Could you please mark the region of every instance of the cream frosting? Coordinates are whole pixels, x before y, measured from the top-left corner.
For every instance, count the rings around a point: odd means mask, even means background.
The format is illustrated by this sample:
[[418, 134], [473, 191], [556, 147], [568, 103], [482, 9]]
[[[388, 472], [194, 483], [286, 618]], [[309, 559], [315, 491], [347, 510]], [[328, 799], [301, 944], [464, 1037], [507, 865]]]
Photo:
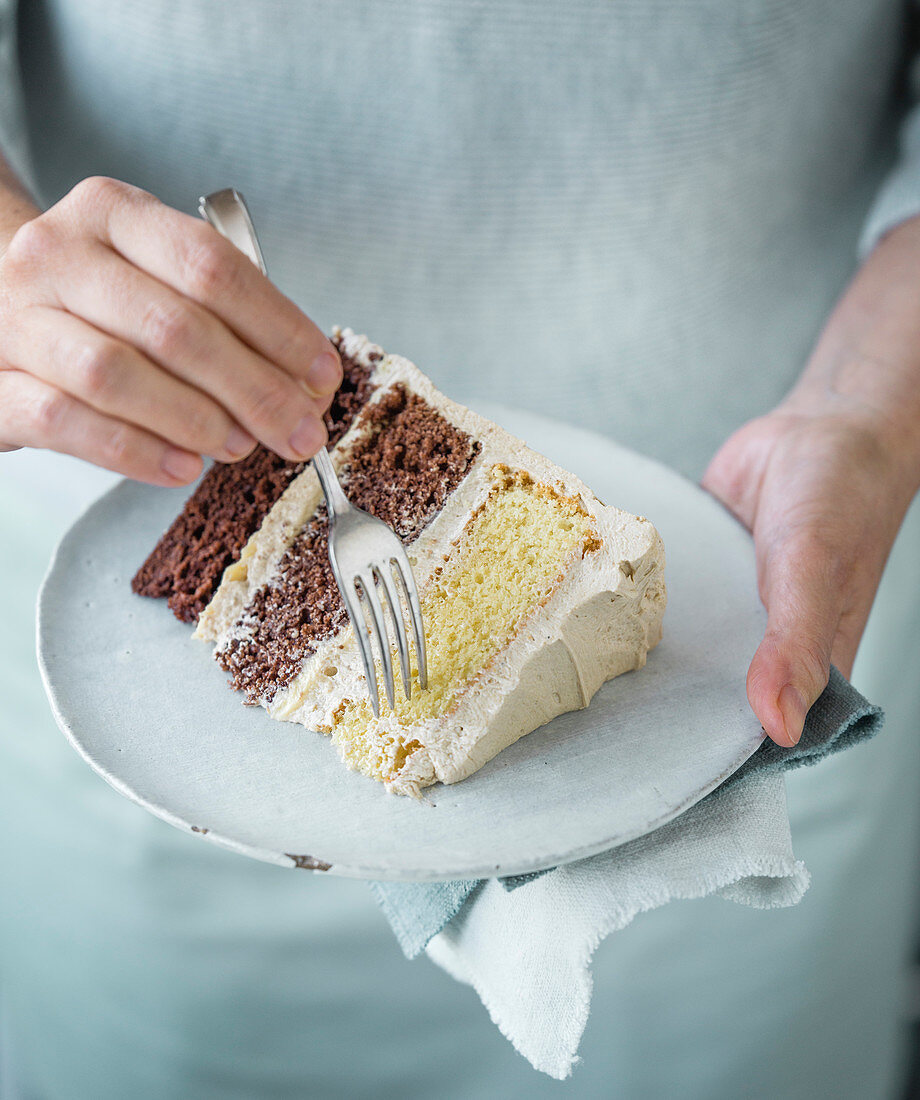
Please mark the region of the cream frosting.
[[[464, 690], [444, 717], [427, 719], [409, 728], [420, 747], [410, 753], [387, 787], [397, 793], [414, 795], [433, 782], [454, 783], [470, 775], [504, 748], [563, 712], [586, 706], [604, 681], [645, 664], [647, 653], [660, 639], [666, 599], [663, 544], [650, 521], [602, 504], [579, 478], [559, 467], [493, 423], [441, 395], [426, 376], [404, 357], [383, 354], [378, 346], [346, 329], [340, 333], [349, 356], [374, 367], [372, 403], [397, 383], [423, 398], [443, 417], [478, 441], [482, 447], [470, 470], [439, 513], [407, 551], [421, 591], [492, 488], [496, 464], [526, 471], [533, 479], [579, 500], [593, 520], [601, 546], [572, 564], [548, 599], [530, 612], [516, 633]], [[314, 471], [308, 466], [284, 493], [247, 544], [239, 562], [227, 568], [220, 586], [201, 618], [195, 635], [215, 642], [218, 651], [235, 636], [237, 622], [256, 590], [276, 577], [279, 562], [303, 523], [312, 515], [322, 496]], [[320, 643], [291, 682], [263, 704], [272, 717], [329, 733], [344, 701], [365, 698], [367, 689], [355, 635], [350, 625]], [[389, 715], [383, 700], [381, 719], [373, 725], [384, 746], [393, 737], [393, 761], [407, 729]], [[368, 428], [361, 415], [331, 453], [336, 468], [344, 466], [353, 443]]]

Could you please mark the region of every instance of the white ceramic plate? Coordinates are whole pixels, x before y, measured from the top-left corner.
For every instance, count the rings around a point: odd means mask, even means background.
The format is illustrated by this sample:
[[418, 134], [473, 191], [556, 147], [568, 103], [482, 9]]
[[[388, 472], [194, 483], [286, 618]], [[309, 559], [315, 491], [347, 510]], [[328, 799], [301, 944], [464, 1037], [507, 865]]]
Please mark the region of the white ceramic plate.
[[669, 598], [662, 641], [643, 669], [606, 683], [587, 710], [563, 716], [519, 741], [461, 784], [431, 788], [426, 802], [388, 795], [382, 785], [346, 769], [326, 737], [302, 727], [270, 720], [262, 709], [244, 707], [209, 653], [161, 602], [134, 596], [129, 589], [132, 575], [181, 506], [187, 490], [163, 490], [125, 481], [100, 498], [73, 526], [58, 547], [39, 599], [39, 662], [57, 721], [76, 749], [112, 786], [170, 823], [245, 854], [287, 866], [319, 866], [345, 876], [400, 880], [434, 880], [524, 873], [585, 857], [654, 830], [700, 799], [749, 758], [764, 736], [745, 699], [745, 670], [762, 634], [765, 619], [757, 595], [750, 537], [715, 501], [676, 473], [598, 436], [519, 412], [492, 409], [492, 416], [539, 451], [580, 475], [603, 500], [653, 519], [666, 545]]

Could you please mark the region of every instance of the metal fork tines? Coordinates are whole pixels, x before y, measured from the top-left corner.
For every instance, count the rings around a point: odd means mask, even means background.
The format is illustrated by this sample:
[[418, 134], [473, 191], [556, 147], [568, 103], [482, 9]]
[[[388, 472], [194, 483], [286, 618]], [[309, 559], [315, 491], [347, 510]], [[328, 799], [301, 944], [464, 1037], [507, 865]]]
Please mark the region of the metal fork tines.
[[[395, 709], [395, 689], [392, 655], [379, 588], [383, 590], [390, 613], [406, 699], [410, 699], [412, 682], [408, 639], [396, 578], [405, 596], [416, 650], [419, 686], [427, 689], [427, 658], [420, 600], [410, 562], [400, 539], [385, 523], [349, 502], [338, 480], [328, 452], [323, 448], [312, 461], [325, 498], [329, 517], [329, 557], [335, 579], [357, 639], [366, 676], [373, 714], [379, 718], [379, 695], [373, 641], [379, 653], [386, 697], [391, 709]], [[240, 250], [266, 275], [266, 267], [245, 200], [236, 190], [226, 189], [199, 199], [199, 211], [206, 220]], [[363, 607], [368, 607], [369, 615], [365, 616]]]
[[[313, 460], [325, 497], [329, 514], [329, 558], [344, 604], [358, 641], [374, 714], [379, 717], [379, 700], [373, 639], [380, 654], [386, 698], [391, 709], [395, 708], [393, 661], [379, 588], [385, 593], [393, 625], [405, 697], [411, 698], [411, 676], [408, 638], [402, 614], [402, 603], [395, 581], [397, 577], [407, 601], [417, 657], [419, 685], [427, 688], [427, 659], [420, 601], [410, 562], [401, 541], [385, 523], [349, 503], [337, 479], [327, 452], [323, 449]], [[370, 623], [363, 612], [362, 601], [366, 602]]]

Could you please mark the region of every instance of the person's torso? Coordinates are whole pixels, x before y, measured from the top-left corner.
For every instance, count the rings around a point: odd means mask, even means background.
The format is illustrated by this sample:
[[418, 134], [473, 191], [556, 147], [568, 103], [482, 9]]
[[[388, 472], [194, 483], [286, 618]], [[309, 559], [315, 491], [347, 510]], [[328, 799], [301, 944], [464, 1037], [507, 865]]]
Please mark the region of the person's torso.
[[240, 2], [236, 0], [21, 0], [21, 53], [37, 177], [43, 197], [52, 201], [84, 175], [102, 173], [126, 179], [191, 212], [200, 193], [233, 184], [248, 196], [274, 278], [323, 326], [344, 323], [411, 357], [455, 397], [519, 404], [600, 430], [696, 474], [727, 431], [775, 401], [799, 369], [826, 312], [855, 263], [855, 238], [881, 168], [879, 150], [898, 60], [900, 5], [890, 0], [705, 0], [635, 3], [613, 0], [501, 2], [418, 0], [382, 5], [365, 0]]

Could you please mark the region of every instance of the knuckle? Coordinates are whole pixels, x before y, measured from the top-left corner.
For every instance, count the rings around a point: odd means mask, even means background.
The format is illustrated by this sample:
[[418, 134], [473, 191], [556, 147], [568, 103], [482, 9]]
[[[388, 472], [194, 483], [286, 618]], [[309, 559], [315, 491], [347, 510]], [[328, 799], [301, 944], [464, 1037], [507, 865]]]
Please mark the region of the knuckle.
[[100, 440], [101, 458], [106, 465], [118, 468], [125, 468], [134, 457], [134, 432], [127, 424], [118, 424], [107, 430]]
[[57, 244], [56, 235], [45, 217], [40, 216], [25, 223], [17, 229], [10, 242], [4, 257], [4, 265], [19, 272], [34, 270], [47, 262]]
[[795, 631], [789, 629], [768, 631], [767, 638], [772, 642], [773, 656], [781, 680], [801, 683], [805, 681], [817, 688], [823, 687], [827, 677], [827, 666], [829, 659], [829, 643], [815, 631], [808, 631], [800, 626]]
[[187, 280], [192, 293], [198, 298], [209, 301], [214, 300], [233, 290], [237, 282], [240, 262], [248, 262], [240, 255], [236, 257], [214, 231], [210, 231], [199, 238], [189, 249], [187, 264]]
[[196, 326], [191, 310], [181, 304], [172, 304], [156, 303], [147, 310], [142, 323], [142, 328], [147, 344], [165, 357], [169, 358], [194, 344]]
[[71, 368], [79, 393], [91, 399], [104, 399], [117, 390], [121, 372], [122, 350], [117, 341], [106, 341], [82, 345], [75, 353]]
[[827, 682], [829, 653], [819, 639], [803, 640], [796, 654], [798, 665], [806, 680], [812, 687], [815, 695], [819, 694]]
[[314, 356], [322, 350], [321, 343], [306, 325], [300, 324], [295, 326], [279, 339], [277, 354], [279, 362], [297, 364], [302, 367], [309, 365]]
[[123, 198], [129, 189], [128, 185], [110, 177], [98, 175], [84, 178], [74, 186], [64, 199], [75, 206], [107, 206]]
[[295, 404], [287, 387], [275, 382], [268, 382], [249, 397], [246, 410], [250, 420], [257, 424], [276, 430], [279, 423], [286, 423], [291, 417]]
[[60, 391], [46, 388], [36, 397], [32, 407], [31, 416], [32, 424], [40, 439], [46, 442], [52, 441], [59, 437], [70, 400]]
[[194, 403], [183, 409], [183, 423], [190, 440], [190, 446], [197, 451], [213, 455], [218, 450], [222, 450], [228, 429], [224, 427], [223, 418], [216, 410], [204, 404]]

